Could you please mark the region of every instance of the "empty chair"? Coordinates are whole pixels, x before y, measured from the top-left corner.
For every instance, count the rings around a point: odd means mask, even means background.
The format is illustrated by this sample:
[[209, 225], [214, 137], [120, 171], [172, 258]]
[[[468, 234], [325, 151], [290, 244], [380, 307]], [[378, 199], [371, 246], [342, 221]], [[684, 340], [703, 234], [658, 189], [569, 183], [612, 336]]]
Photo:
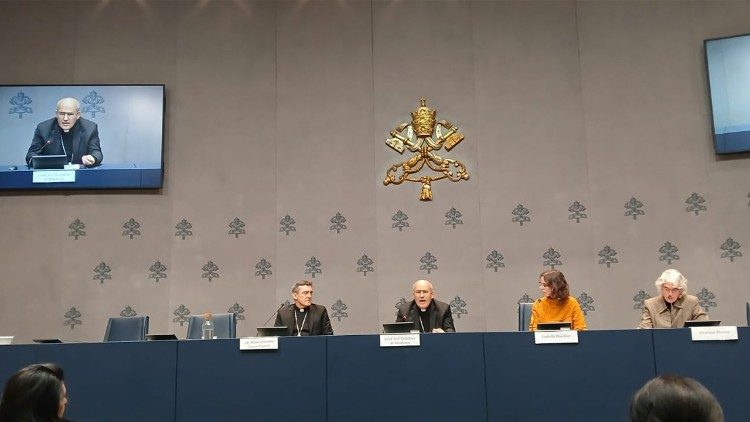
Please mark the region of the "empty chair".
[[[214, 336], [219, 339], [226, 338], [236, 338], [236, 315], [233, 313], [228, 313], [226, 314], [213, 314], [214, 332]], [[191, 315], [188, 321], [187, 339], [202, 339], [202, 327], [204, 320], [203, 315]]]
[[145, 340], [148, 330], [149, 320], [149, 316], [138, 316], [136, 317], [116, 317], [109, 318], [104, 339], [105, 342], [120, 341], [141, 341]]
[[531, 312], [533, 303], [519, 303], [518, 314], [518, 321], [519, 325], [518, 327], [518, 331], [528, 331], [530, 323], [531, 316]]

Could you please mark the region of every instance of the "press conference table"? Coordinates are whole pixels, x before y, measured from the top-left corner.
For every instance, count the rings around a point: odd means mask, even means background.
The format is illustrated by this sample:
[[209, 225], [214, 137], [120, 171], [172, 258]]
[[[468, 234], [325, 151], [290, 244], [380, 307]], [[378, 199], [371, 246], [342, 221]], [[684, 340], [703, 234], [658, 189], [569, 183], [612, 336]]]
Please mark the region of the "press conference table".
[[0, 165], [0, 188], [13, 189], [89, 189], [117, 187], [122, 188], [153, 188], [161, 186], [161, 179], [162, 169], [157, 165], [141, 165], [133, 163], [105, 163], [100, 166], [75, 170], [75, 182], [34, 183], [33, 178], [34, 169], [30, 169], [25, 165]]
[[420, 335], [420, 347], [380, 348], [378, 335], [280, 338], [278, 351], [239, 351], [238, 340], [190, 340], [147, 342], [52, 344], [0, 346], [0, 382], [4, 382], [17, 369], [32, 362], [53, 361], [65, 369], [70, 402], [66, 416], [75, 421], [212, 421], [235, 420], [262, 421], [396, 421], [419, 420], [444, 421], [537, 421], [546, 419], [566, 421], [626, 421], [627, 405], [632, 393], [655, 374], [676, 373], [696, 378], [714, 392], [722, 404], [727, 421], [744, 420], [746, 395], [750, 388], [750, 328], [739, 327], [739, 341], [692, 342], [689, 330], [633, 330], [581, 332], [578, 344], [535, 345], [533, 333], [519, 332], [435, 334]]

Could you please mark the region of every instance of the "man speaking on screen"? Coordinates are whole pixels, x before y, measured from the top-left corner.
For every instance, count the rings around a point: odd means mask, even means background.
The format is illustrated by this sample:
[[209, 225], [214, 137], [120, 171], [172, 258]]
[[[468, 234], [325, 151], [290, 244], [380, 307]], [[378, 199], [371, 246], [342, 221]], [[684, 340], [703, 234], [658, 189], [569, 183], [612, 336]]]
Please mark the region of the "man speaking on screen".
[[69, 97], [58, 100], [54, 118], [43, 121], [37, 125], [32, 142], [26, 155], [26, 164], [30, 163], [32, 157], [38, 155], [66, 155], [69, 163], [74, 164], [81, 164], [88, 167], [92, 167], [101, 164], [103, 156], [100, 146], [97, 124], [80, 117], [80, 103], [74, 98]]

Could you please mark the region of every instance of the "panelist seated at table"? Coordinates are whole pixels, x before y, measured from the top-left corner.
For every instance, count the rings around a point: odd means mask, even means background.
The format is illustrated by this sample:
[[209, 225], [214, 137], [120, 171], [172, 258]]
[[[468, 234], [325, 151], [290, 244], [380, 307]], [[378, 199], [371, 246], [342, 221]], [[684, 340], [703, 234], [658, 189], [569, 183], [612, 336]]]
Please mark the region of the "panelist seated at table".
[[532, 306], [531, 316], [529, 328], [530, 331], [536, 331], [538, 323], [553, 322], [570, 322], [573, 330], [585, 330], [587, 327], [583, 313], [579, 304], [575, 298], [570, 296], [568, 283], [563, 273], [558, 270], [549, 270], [541, 273], [539, 280], [538, 285], [543, 297], [535, 301]]
[[11, 376], [6, 383], [0, 401], [0, 421], [5, 422], [25, 421], [66, 422], [63, 416], [68, 402], [63, 370], [58, 365], [51, 363], [28, 365]]
[[724, 422], [722, 407], [714, 395], [705, 387], [694, 379], [677, 375], [662, 375], [650, 380], [638, 391], [634, 395], [630, 403], [629, 422], [687, 422], [691, 421], [700, 422]]
[[288, 331], [289, 336], [333, 335], [333, 331], [327, 309], [323, 306], [312, 303], [313, 289], [313, 283], [307, 280], [296, 282], [292, 289], [292, 296], [293, 304], [282, 307], [277, 311], [277, 315], [274, 326], [286, 326]]
[[54, 118], [39, 123], [36, 128], [33, 139], [26, 155], [26, 163], [30, 164], [32, 157], [38, 155], [66, 155], [69, 163], [80, 164], [90, 167], [100, 165], [104, 157], [101, 150], [97, 124], [93, 122], [80, 117], [80, 103], [74, 98], [64, 98], [58, 101]]
[[418, 280], [413, 284], [412, 289], [414, 300], [402, 304], [399, 308], [397, 314], [396, 322], [413, 322], [414, 326], [414, 330], [418, 330], [423, 333], [432, 333], [455, 332], [455, 328], [450, 307], [447, 303], [434, 299], [434, 289], [432, 283], [427, 280]]
[[708, 320], [708, 316], [699, 303], [699, 299], [695, 296], [687, 294], [687, 278], [675, 269], [668, 269], [654, 282], [658, 292], [658, 296], [645, 300], [643, 305], [641, 321], [637, 328], [682, 328], [687, 320]]

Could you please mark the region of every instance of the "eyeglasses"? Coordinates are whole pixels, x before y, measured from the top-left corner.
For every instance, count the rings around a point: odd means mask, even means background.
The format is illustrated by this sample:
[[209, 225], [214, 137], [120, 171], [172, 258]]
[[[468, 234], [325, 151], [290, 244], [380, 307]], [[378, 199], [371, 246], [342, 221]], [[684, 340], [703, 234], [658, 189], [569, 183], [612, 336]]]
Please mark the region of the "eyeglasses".
[[666, 286], [665, 287], [663, 284], [662, 289], [665, 293], [679, 293], [683, 290], [682, 289], [678, 288], [670, 288]]

